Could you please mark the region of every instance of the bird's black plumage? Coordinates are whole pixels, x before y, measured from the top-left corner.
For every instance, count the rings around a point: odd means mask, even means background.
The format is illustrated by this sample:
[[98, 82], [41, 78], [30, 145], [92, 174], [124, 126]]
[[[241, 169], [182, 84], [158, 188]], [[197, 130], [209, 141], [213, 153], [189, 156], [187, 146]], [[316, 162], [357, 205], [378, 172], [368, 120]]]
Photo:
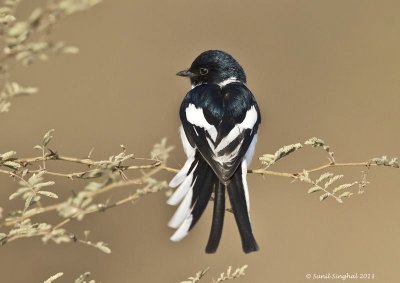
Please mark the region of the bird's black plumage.
[[261, 121], [260, 111], [253, 95], [246, 85], [246, 76], [242, 68], [234, 58], [223, 51], [213, 50], [201, 53], [194, 61], [189, 69], [180, 72], [176, 75], [190, 77], [193, 88], [184, 98], [180, 108], [180, 118], [182, 123], [181, 137], [188, 159], [183, 168], [170, 183], [171, 187], [178, 187], [168, 202], [173, 205], [182, 202], [169, 224], [178, 231], [170, 238], [175, 241], [182, 239], [197, 222], [205, 209], [213, 191], [214, 193], [214, 209], [212, 225], [206, 252], [211, 253], [216, 251], [221, 237], [225, 208], [225, 190], [227, 190], [242, 241], [243, 249], [246, 253], [259, 250], [253, 235], [248, 214], [249, 208], [249, 201], [246, 177], [247, 167], [253, 155], [258, 127]]
[[[189, 92], [184, 99], [181, 105], [180, 114], [181, 121], [187, 137], [192, 147], [197, 147], [204, 158], [213, 169], [222, 182], [225, 183], [230, 179], [238, 167], [257, 131], [260, 120], [260, 116], [258, 107], [252, 94], [244, 84], [235, 82], [228, 84], [222, 88], [216, 84], [203, 84], [196, 87]], [[253, 107], [258, 115], [258, 119], [253, 128], [249, 129], [243, 129], [238, 135], [227, 147], [223, 147], [217, 154], [223, 155], [231, 152], [242, 142], [239, 152], [233, 159], [227, 162], [219, 163], [215, 158], [215, 153], [210, 143], [216, 148], [221, 144], [222, 139], [228, 135], [236, 125], [242, 123], [251, 107]], [[214, 141], [208, 131], [201, 127], [188, 121], [187, 114], [187, 110], [190, 105], [194, 105], [197, 109], [202, 109], [205, 118], [209, 124], [215, 127], [217, 132], [216, 138]]]

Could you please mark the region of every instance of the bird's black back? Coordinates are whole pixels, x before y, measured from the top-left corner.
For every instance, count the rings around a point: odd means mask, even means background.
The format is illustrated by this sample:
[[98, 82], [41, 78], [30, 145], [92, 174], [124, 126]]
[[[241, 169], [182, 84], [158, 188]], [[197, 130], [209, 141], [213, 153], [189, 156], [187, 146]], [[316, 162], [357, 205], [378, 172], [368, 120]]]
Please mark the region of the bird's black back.
[[[247, 150], [254, 136], [257, 132], [261, 120], [258, 106], [252, 93], [243, 83], [235, 82], [222, 87], [215, 84], [205, 84], [197, 86], [188, 92], [181, 105], [180, 112], [180, 117], [187, 137], [191, 145], [199, 150], [203, 157], [208, 162], [222, 182], [226, 182], [233, 174], [239, 165]], [[230, 131], [244, 120], [247, 112], [251, 107], [255, 107], [257, 114], [257, 121], [253, 128], [244, 130], [234, 143], [230, 145], [231, 148], [225, 148], [224, 151], [229, 151], [233, 147], [237, 146], [239, 142], [242, 142], [241, 148], [235, 158], [230, 162], [224, 164], [220, 164], [215, 160], [216, 156], [209, 144], [212, 143], [214, 147], [217, 147], [223, 138], [227, 136]], [[209, 132], [200, 127], [194, 125], [187, 120], [186, 110], [191, 103], [197, 108], [202, 110], [205, 118], [209, 124], [214, 126], [217, 130], [217, 136], [215, 140], [212, 140]]]

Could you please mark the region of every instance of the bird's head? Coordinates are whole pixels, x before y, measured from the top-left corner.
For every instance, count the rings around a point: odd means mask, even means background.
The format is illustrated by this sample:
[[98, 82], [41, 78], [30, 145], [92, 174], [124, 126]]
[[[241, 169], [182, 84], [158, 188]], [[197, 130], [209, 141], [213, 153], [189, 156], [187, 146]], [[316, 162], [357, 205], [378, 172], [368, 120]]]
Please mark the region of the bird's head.
[[202, 53], [194, 60], [190, 68], [184, 70], [177, 73], [178, 76], [189, 77], [193, 86], [205, 83], [211, 83], [220, 84], [228, 80], [236, 80], [241, 82], [246, 83], [246, 77], [245, 73], [243, 69], [240, 65], [232, 56], [227, 53], [223, 51], [215, 50], [210, 50]]

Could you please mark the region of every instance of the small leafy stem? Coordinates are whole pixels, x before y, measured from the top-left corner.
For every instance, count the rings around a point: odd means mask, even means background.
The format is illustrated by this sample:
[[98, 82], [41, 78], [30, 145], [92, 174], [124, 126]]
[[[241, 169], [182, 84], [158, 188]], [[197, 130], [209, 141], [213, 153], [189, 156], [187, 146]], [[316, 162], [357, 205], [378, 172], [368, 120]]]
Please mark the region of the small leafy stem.
[[[322, 201], [330, 197], [334, 198], [338, 203], [343, 203], [343, 198], [347, 198], [353, 195], [353, 194], [349, 189], [358, 184], [359, 187], [358, 194], [363, 193], [366, 186], [369, 182], [367, 180], [367, 173], [372, 166], [385, 166], [395, 168], [399, 168], [399, 161], [397, 157], [389, 159], [385, 156], [379, 158], [375, 158], [362, 162], [358, 162], [340, 163], [335, 161], [334, 153], [328, 145], [320, 138], [313, 137], [307, 140], [302, 144], [298, 143], [284, 146], [279, 149], [273, 154], [265, 154], [259, 158], [263, 166], [262, 168], [254, 170], [249, 170], [250, 173], [265, 175], [271, 175], [290, 178], [294, 181], [301, 181], [313, 185], [308, 191], [308, 193], [322, 192], [319, 198]], [[310, 169], [304, 169], [300, 172], [296, 173], [277, 172], [266, 170], [271, 166], [283, 158], [303, 148], [305, 146], [310, 146], [314, 148], [322, 148], [328, 155], [329, 163]], [[323, 172], [333, 167], [365, 167], [366, 169], [362, 174], [361, 181], [355, 181], [338, 185], [331, 190], [331, 186], [339, 180], [345, 177], [341, 174], [337, 175], [329, 172]], [[312, 179], [310, 175], [322, 171], [323, 173], [317, 179]]]
[[[56, 243], [71, 242], [78, 242], [98, 249], [103, 252], [111, 251], [103, 242], [94, 243], [77, 237], [75, 233], [68, 233], [64, 227], [72, 221], [80, 221], [90, 214], [100, 212], [129, 203], [134, 203], [146, 195], [164, 190], [167, 195], [171, 193], [166, 181], [159, 181], [153, 177], [163, 171], [175, 173], [180, 170], [166, 165], [169, 155], [173, 148], [166, 143], [166, 139], [155, 145], [150, 158], [140, 158], [128, 153], [125, 146], [121, 145], [121, 152], [104, 160], [96, 160], [92, 158], [93, 148], [85, 158], [65, 156], [50, 148], [49, 145], [53, 138], [54, 130], [52, 129], [45, 134], [40, 145], [33, 147], [41, 152], [40, 156], [25, 158], [17, 158], [15, 151], [10, 151], [0, 154], [0, 174], [6, 174], [19, 182], [20, 187], [10, 196], [10, 200], [19, 197], [23, 199], [25, 203], [24, 209], [19, 211], [13, 211], [0, 223], [0, 227], [12, 227], [7, 233], [0, 233], [0, 243], [5, 244], [21, 238], [40, 236], [44, 242], [51, 240]], [[367, 173], [372, 166], [383, 166], [395, 168], [399, 168], [398, 159], [394, 158], [390, 159], [385, 156], [362, 162], [338, 163], [333, 157], [333, 153], [323, 141], [315, 137], [304, 142], [285, 146], [279, 149], [273, 154], [265, 154], [259, 158], [262, 164], [262, 168], [247, 170], [252, 174], [275, 176], [287, 178], [309, 184], [308, 193], [320, 192], [320, 201], [331, 198], [342, 204], [343, 199], [352, 195], [350, 188], [358, 184], [358, 194], [364, 193], [367, 183]], [[322, 148], [328, 155], [329, 163], [295, 173], [272, 171], [268, 169], [276, 162], [307, 145], [316, 148]], [[68, 178], [72, 181], [76, 179], [88, 180], [88, 184], [77, 192], [73, 191], [69, 198], [44, 206], [40, 202], [42, 197], [57, 199], [58, 194], [42, 188], [53, 186], [56, 182], [43, 180], [49, 176]], [[340, 174], [336, 175], [325, 170], [335, 167], [365, 167], [361, 180], [338, 185], [332, 189], [331, 187], [344, 177]], [[142, 186], [132, 194], [113, 202], [108, 199], [103, 202], [95, 203], [96, 197], [117, 189], [132, 186]], [[46, 162], [63, 162], [87, 166], [86, 170], [71, 172], [61, 172], [51, 171], [46, 168]], [[32, 223], [32, 217], [49, 212], [57, 212], [62, 219], [58, 224], [52, 225], [45, 223]], [[127, 174], [131, 171], [140, 172], [141, 176], [132, 178]], [[318, 177], [310, 177], [317, 172], [323, 173]], [[132, 164], [132, 162], [139, 162], [148, 164]], [[40, 165], [38, 169], [34, 168], [35, 164]]]

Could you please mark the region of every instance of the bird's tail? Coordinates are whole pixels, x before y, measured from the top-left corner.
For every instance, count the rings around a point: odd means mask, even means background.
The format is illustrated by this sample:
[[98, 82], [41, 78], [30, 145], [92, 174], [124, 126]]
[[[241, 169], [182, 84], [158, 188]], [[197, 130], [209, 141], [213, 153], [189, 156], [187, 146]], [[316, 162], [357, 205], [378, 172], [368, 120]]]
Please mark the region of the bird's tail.
[[198, 152], [186, 161], [185, 165], [171, 181], [169, 186], [177, 188], [167, 202], [170, 206], [180, 204], [178, 208], [168, 224], [171, 227], [177, 229], [170, 239], [173, 241], [181, 241], [195, 225], [203, 213], [210, 199], [213, 191], [214, 193], [214, 206], [211, 230], [206, 248], [206, 253], [215, 253], [219, 245], [222, 233], [225, 210], [225, 189], [227, 189], [231, 204], [233, 213], [238, 227], [242, 242], [243, 251], [247, 253], [259, 250], [258, 246], [253, 235], [249, 217], [249, 201], [246, 178], [247, 168], [246, 161], [243, 161], [227, 185], [222, 183], [212, 169]]
[[234, 174], [227, 186], [227, 189], [233, 213], [237, 224], [241, 239], [243, 251], [247, 253], [253, 252], [259, 250], [259, 248], [253, 235], [249, 215], [249, 200], [247, 182], [246, 178], [247, 172], [247, 164], [245, 159]]
[[203, 213], [210, 199], [213, 191], [214, 193], [214, 208], [212, 225], [208, 243], [206, 249], [206, 253], [213, 253], [217, 250], [221, 237], [223, 225], [225, 208], [225, 188], [212, 169], [198, 152], [193, 157], [189, 158], [181, 170], [170, 182], [170, 187], [178, 187], [166, 203], [172, 205], [180, 204], [178, 208], [169, 223], [170, 227], [177, 229], [170, 239], [173, 241], [181, 241], [195, 225]]

